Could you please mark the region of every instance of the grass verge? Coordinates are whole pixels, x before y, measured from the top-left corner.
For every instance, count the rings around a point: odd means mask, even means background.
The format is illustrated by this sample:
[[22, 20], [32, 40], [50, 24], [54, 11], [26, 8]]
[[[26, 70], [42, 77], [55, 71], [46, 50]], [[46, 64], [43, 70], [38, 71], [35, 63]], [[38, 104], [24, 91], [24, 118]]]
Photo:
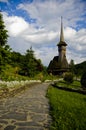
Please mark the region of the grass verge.
[[76, 93], [71, 92], [71, 93], [69, 92], [57, 89], [58, 88], [49, 87], [47, 94], [47, 95], [49, 99], [51, 108], [50, 112], [53, 120], [50, 130], [86, 130], [86, 96], [84, 95], [83, 95]]
[[74, 88], [79, 89], [77, 88], [81, 88], [81, 86], [80, 81], [76, 81], [76, 80], [72, 83], [68, 85], [67, 84], [64, 80], [60, 81], [59, 81], [55, 84], [60, 87], [60, 86], [63, 87]]

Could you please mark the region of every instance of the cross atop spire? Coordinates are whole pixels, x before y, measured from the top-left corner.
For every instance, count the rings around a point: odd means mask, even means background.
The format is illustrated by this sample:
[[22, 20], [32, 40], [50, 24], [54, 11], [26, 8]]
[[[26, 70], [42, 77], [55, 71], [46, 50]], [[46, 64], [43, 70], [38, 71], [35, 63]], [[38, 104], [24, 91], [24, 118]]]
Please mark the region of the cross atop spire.
[[60, 37], [60, 41], [64, 42], [64, 39], [63, 28], [62, 15], [61, 17], [61, 30]]

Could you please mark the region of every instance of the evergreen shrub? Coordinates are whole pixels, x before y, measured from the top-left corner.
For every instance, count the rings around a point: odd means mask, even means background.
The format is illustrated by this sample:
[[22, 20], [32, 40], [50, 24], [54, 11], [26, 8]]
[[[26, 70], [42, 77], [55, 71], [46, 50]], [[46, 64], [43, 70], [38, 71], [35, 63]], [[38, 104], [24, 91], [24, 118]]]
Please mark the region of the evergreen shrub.
[[73, 83], [73, 74], [68, 72], [66, 73], [65, 73], [64, 77], [64, 81], [68, 82], [66, 83], [69, 84]]
[[86, 72], [84, 72], [81, 78], [81, 84], [83, 88], [86, 88]]

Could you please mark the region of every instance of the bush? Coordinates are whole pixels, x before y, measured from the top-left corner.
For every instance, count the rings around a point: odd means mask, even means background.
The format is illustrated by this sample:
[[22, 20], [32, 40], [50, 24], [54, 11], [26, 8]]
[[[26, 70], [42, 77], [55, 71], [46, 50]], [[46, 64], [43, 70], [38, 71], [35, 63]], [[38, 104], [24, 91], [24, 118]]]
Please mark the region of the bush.
[[86, 88], [86, 72], [84, 72], [81, 78], [81, 84], [83, 88]]
[[71, 73], [65, 73], [64, 78], [64, 79], [67, 83], [68, 84], [74, 83], [73, 82], [73, 74]]

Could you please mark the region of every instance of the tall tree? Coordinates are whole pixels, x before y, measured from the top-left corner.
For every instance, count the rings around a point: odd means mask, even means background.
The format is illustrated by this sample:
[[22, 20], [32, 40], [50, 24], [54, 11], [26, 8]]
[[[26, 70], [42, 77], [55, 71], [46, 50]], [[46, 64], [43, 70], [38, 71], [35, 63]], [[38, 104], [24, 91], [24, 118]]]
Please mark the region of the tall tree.
[[20, 74], [25, 75], [31, 77], [33, 77], [37, 74], [43, 70], [43, 66], [40, 60], [37, 60], [34, 55], [34, 51], [32, 50], [32, 46], [31, 48], [27, 50], [23, 60], [22, 62], [21, 69], [19, 73]]
[[69, 66], [70, 66], [70, 70], [72, 73], [73, 75], [74, 73], [75, 68], [74, 65], [74, 60], [71, 59]]
[[34, 52], [31, 46], [30, 49], [29, 48], [26, 52], [26, 58], [32, 59], [36, 58], [34, 56]]
[[6, 62], [7, 64], [8, 58], [8, 57], [10, 49], [9, 45], [7, 45], [8, 34], [6, 33], [8, 32], [5, 27], [5, 25], [3, 19], [2, 13], [0, 11], [0, 72], [2, 68], [5, 64]]
[[0, 48], [2, 46], [3, 47], [7, 44], [7, 40], [8, 36], [7, 32], [8, 32], [5, 28], [4, 22], [3, 19], [2, 13], [0, 11]]

